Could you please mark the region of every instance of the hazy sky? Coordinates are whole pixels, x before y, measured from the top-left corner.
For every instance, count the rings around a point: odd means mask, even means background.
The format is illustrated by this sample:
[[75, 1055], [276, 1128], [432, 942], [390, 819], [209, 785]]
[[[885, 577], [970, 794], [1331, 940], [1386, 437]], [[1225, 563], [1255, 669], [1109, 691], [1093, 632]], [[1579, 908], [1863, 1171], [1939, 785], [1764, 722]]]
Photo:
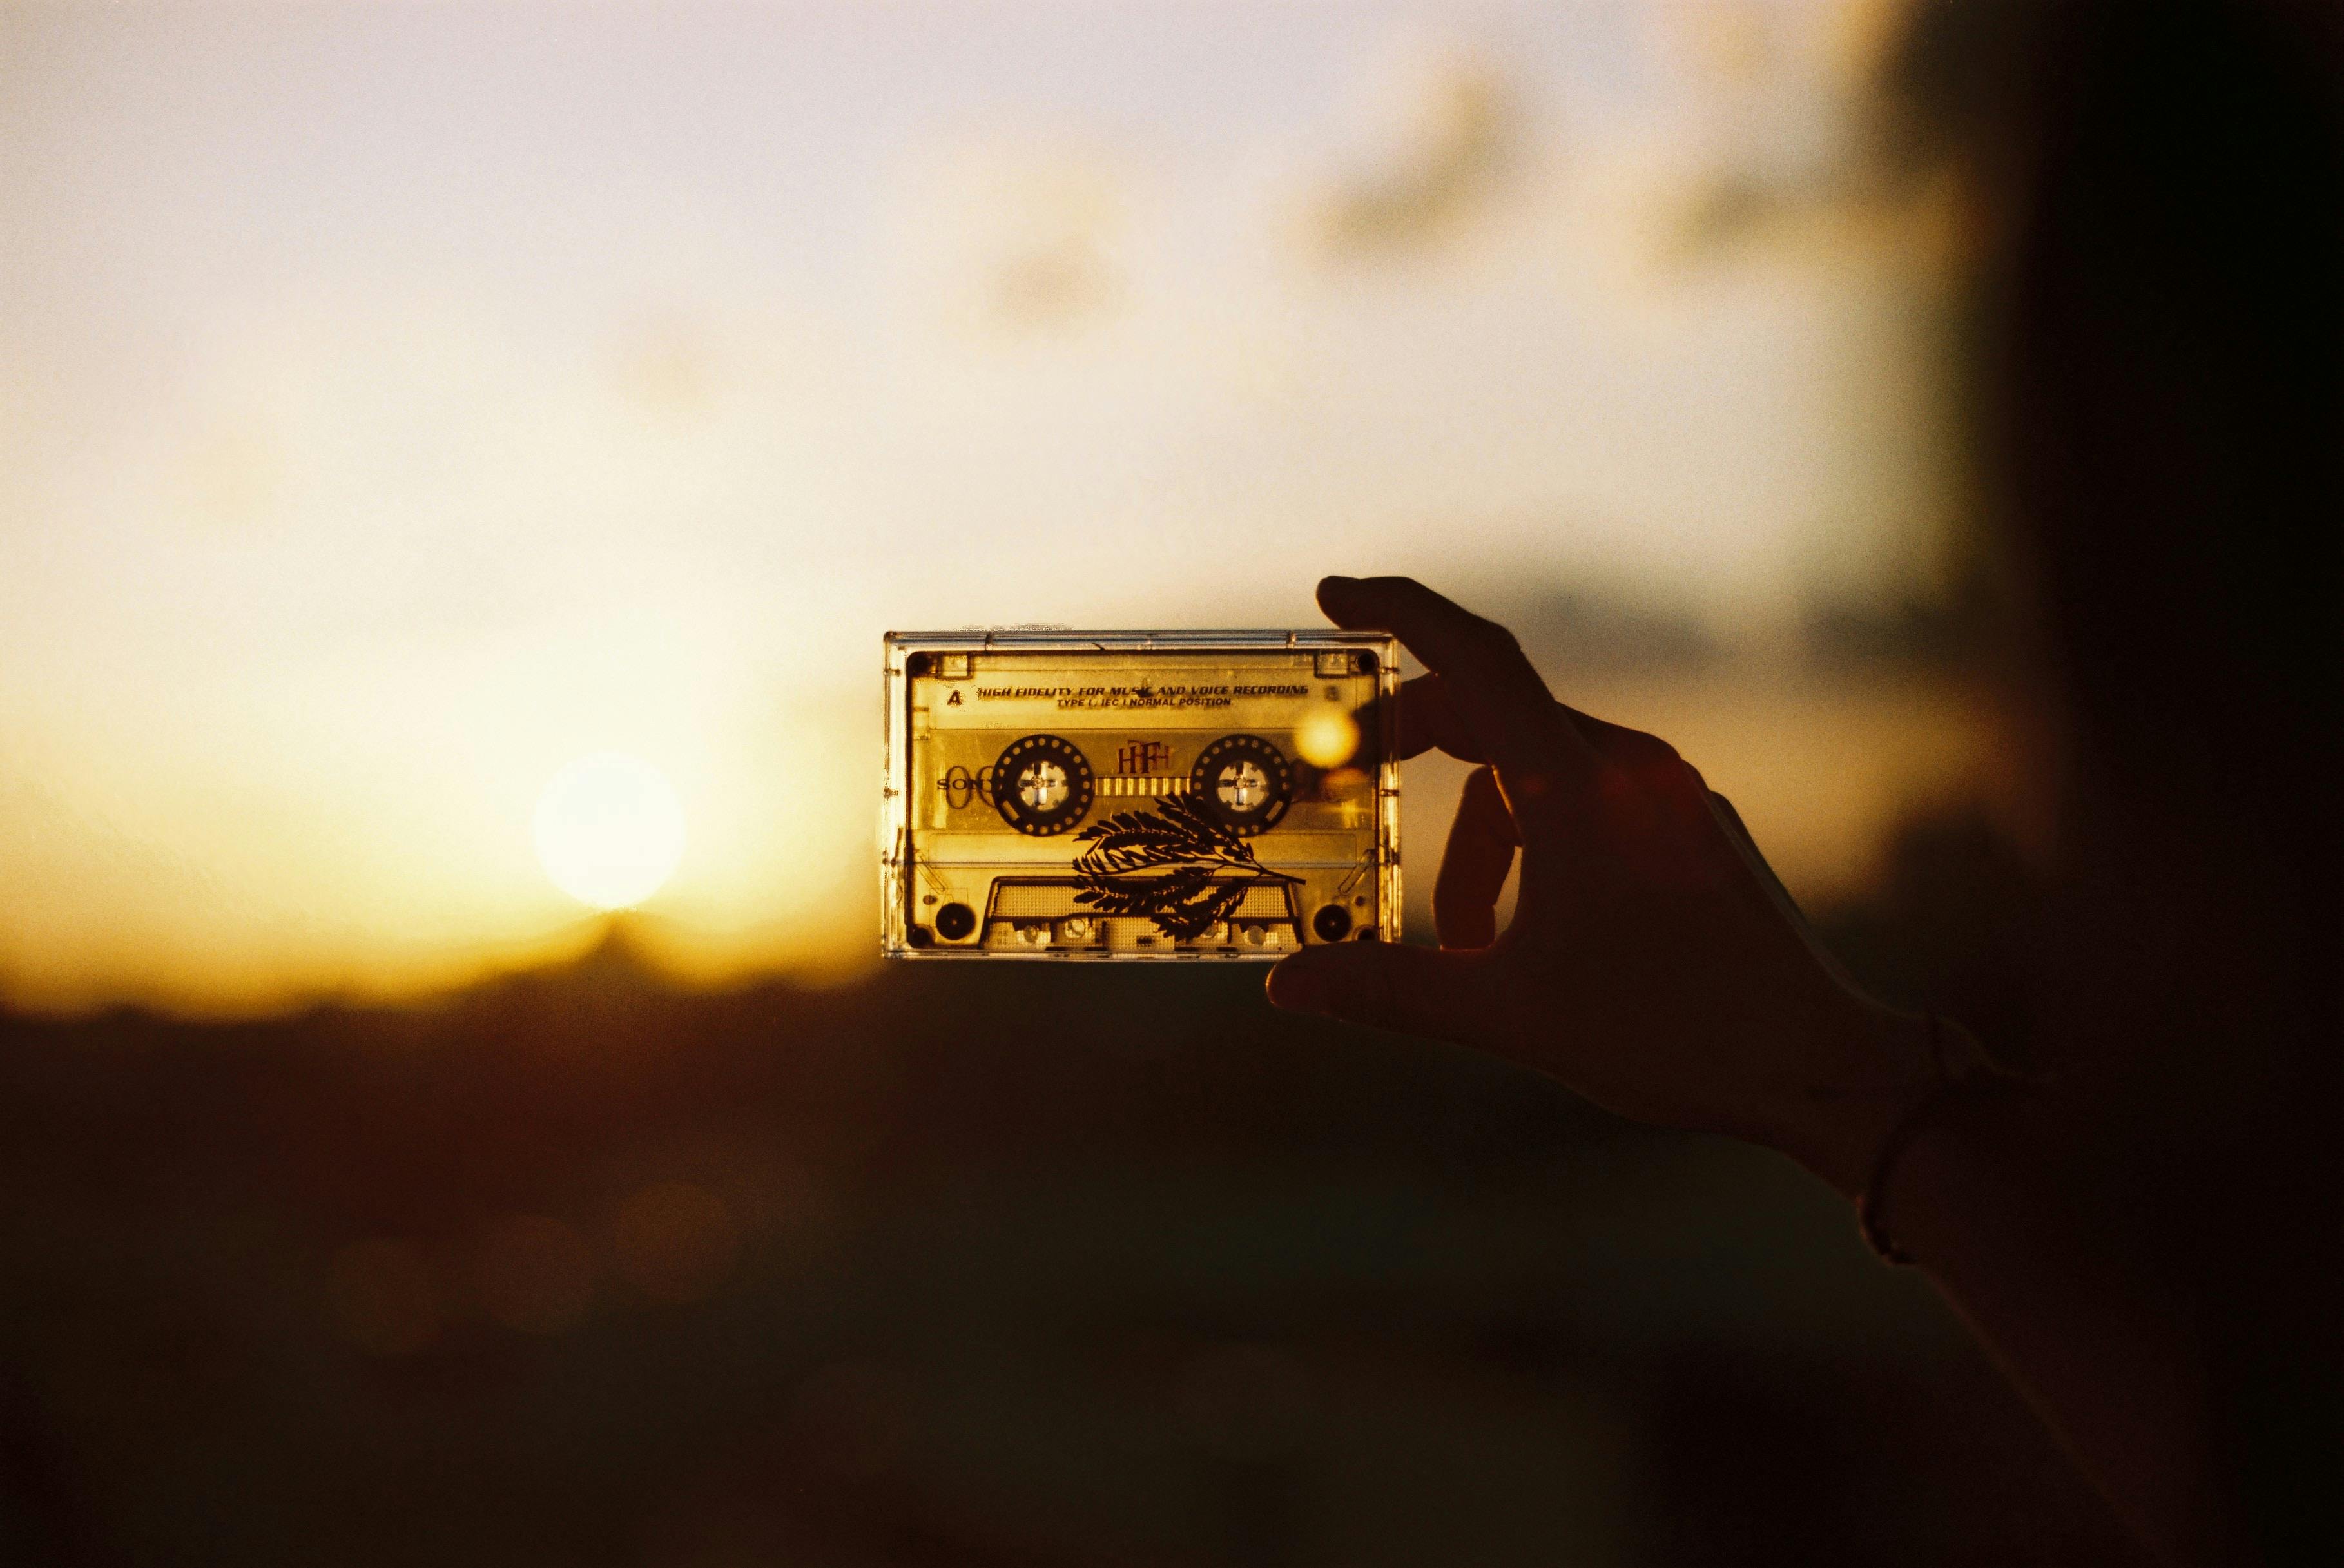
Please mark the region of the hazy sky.
[[566, 939], [579, 915], [533, 860], [528, 819], [546, 779], [581, 753], [626, 751], [672, 777], [690, 825], [682, 869], [652, 905], [708, 972], [868, 953], [878, 633], [892, 624], [1181, 624], [1304, 622], [1321, 572], [1409, 570], [1440, 583], [1586, 586], [1675, 608], [1757, 642], [1812, 601], [1925, 586], [1952, 499], [1941, 408], [1944, 270], [1927, 204], [1874, 199], [1863, 141], [1881, 6], [1385, 5], [27, 6], [0, 0], [0, 986], [35, 1003], [137, 996], [206, 1007], [438, 983]]

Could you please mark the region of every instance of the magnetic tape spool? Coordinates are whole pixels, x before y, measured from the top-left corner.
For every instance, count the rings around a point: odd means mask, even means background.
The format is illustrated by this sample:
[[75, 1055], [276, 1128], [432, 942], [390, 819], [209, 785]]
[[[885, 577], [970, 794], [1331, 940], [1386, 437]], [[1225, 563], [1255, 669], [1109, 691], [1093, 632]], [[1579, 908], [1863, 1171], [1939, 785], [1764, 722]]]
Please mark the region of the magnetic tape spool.
[[1251, 836], [1277, 825], [1294, 798], [1292, 765], [1274, 744], [1252, 734], [1232, 734], [1217, 739], [1201, 752], [1192, 772], [1193, 794], [1211, 814], [1239, 835]]
[[1019, 832], [1036, 837], [1063, 834], [1079, 824], [1088, 814], [1096, 795], [1096, 778], [1087, 759], [1072, 743], [1053, 734], [1030, 734], [1005, 748], [991, 772], [993, 801], [1002, 817]]

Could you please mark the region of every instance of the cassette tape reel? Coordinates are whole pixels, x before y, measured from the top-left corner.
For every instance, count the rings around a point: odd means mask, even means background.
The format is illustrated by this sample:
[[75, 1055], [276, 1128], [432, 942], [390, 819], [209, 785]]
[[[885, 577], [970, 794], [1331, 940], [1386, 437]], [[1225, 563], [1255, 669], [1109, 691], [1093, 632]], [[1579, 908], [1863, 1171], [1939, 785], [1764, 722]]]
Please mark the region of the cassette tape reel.
[[1220, 960], [1276, 957], [1312, 943], [1399, 939], [1399, 778], [1389, 728], [1399, 678], [1398, 644], [1384, 634], [1335, 632], [1015, 632], [889, 634], [886, 640], [887, 728], [881, 819], [883, 953], [900, 957]]
[[1207, 811], [1234, 831], [1248, 836], [1271, 829], [1280, 820], [1292, 799], [1292, 769], [1287, 758], [1273, 743], [1250, 734], [1232, 734], [1212, 741], [1203, 749], [1191, 774], [1191, 788]]
[[988, 793], [1002, 817], [1020, 833], [1038, 836], [1056, 835], [1076, 827], [1088, 814], [1096, 797], [1096, 778], [1086, 757], [1073, 743], [1051, 733], [1025, 736], [1005, 748], [985, 776]]

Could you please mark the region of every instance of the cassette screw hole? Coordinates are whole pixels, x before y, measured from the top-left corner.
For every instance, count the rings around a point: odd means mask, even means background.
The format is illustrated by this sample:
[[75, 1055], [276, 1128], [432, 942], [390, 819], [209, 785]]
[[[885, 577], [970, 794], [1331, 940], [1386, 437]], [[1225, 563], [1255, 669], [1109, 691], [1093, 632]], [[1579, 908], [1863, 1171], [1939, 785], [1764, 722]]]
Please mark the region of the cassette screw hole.
[[1330, 904], [1320, 908], [1313, 917], [1312, 927], [1317, 936], [1323, 941], [1331, 942], [1339, 941], [1350, 932], [1353, 923], [1350, 914], [1341, 905]]
[[974, 911], [966, 905], [955, 903], [946, 905], [937, 912], [935, 923], [936, 933], [947, 940], [963, 940], [975, 929], [976, 918]]

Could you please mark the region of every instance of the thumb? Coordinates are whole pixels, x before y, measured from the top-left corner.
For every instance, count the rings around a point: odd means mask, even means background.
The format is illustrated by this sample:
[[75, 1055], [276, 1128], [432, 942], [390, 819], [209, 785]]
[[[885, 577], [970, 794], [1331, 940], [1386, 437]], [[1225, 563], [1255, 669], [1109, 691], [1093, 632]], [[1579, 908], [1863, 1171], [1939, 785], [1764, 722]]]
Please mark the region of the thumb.
[[1473, 1044], [1482, 1036], [1491, 988], [1483, 972], [1489, 960], [1486, 953], [1451, 951], [1394, 944], [1349, 942], [1307, 948], [1278, 964], [1266, 982], [1268, 1000], [1278, 1007], [1459, 1043]]

